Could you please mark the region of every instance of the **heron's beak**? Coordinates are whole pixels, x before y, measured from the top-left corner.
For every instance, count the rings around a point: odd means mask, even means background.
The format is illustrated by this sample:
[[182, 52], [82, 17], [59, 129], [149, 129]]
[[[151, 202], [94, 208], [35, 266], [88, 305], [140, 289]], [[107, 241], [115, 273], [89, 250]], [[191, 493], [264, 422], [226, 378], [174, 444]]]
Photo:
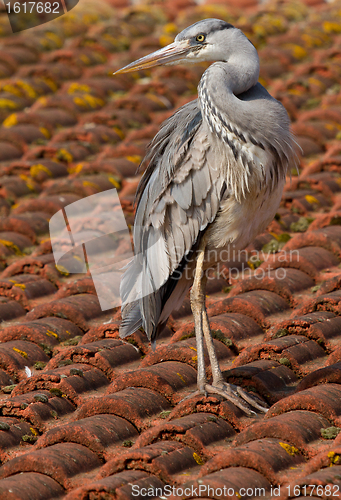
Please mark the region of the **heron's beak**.
[[180, 41], [172, 43], [167, 46], [133, 62], [115, 72], [114, 75], [135, 71], [176, 62], [182, 60], [190, 52], [192, 48], [190, 45], [188, 40], [184, 41]]

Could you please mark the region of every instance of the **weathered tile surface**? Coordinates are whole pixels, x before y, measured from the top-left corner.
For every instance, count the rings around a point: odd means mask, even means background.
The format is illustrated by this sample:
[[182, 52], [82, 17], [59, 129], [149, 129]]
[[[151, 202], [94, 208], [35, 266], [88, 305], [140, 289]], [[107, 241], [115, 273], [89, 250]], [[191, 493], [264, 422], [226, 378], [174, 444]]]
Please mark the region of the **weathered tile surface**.
[[[254, 0], [210, 0], [197, 4], [192, 0], [132, 3], [127, 0], [83, 1], [65, 16], [34, 29], [12, 35], [2, 6], [0, 12], [0, 375], [0, 500], [58, 499], [77, 500], [146, 498], [146, 494], [134, 495], [133, 484], [139, 492], [153, 489], [148, 498], [158, 498], [171, 485], [173, 498], [183, 498], [178, 488], [206, 486], [200, 498], [223, 498], [216, 492], [222, 488], [260, 488], [258, 498], [278, 498], [272, 488], [280, 488], [280, 498], [332, 498], [339, 495], [341, 460], [341, 222], [341, 3], [316, 0], [259, 3]], [[133, 201], [140, 174], [135, 173], [147, 145], [164, 119], [185, 103], [195, 98], [197, 85], [205, 66], [173, 66], [113, 77], [114, 70], [172, 41], [177, 31], [205, 17], [220, 17], [240, 27], [257, 47], [261, 61], [261, 82], [287, 108], [302, 155], [298, 173], [293, 169], [274, 221], [248, 248], [243, 261], [233, 270], [223, 266], [207, 286], [207, 302], [213, 337], [225, 379], [252, 392], [271, 407], [265, 416], [246, 417], [236, 406], [218, 397], [187, 397], [195, 388], [197, 363], [193, 321], [188, 296], [179, 311], [173, 313], [154, 353], [140, 330], [124, 341], [119, 338], [120, 309], [102, 311], [90, 273], [83, 273], [82, 264], [75, 259], [75, 275], [55, 265], [49, 233], [49, 219], [73, 202], [116, 187], [129, 226], [133, 223]], [[94, 221], [85, 222], [93, 230]]]

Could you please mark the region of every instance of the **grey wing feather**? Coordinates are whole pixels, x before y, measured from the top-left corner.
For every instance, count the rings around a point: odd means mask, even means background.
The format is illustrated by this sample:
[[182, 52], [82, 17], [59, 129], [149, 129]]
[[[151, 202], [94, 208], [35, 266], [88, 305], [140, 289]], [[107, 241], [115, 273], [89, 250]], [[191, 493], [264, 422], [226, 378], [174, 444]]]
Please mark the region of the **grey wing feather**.
[[136, 196], [137, 204], [134, 228], [134, 247], [135, 257], [126, 271], [121, 282], [122, 313], [121, 336], [126, 336], [136, 331], [136, 326], [142, 325], [149, 339], [154, 340], [158, 330], [160, 317], [166, 301], [174, 290], [176, 283], [175, 272], [184, 266], [184, 259], [191, 251], [203, 231], [214, 219], [218, 211], [224, 182], [219, 165], [215, 164], [206, 132], [202, 124], [201, 112], [196, 100], [179, 109], [163, 126], [150, 145], [146, 156], [142, 164], [149, 163], [139, 185]]

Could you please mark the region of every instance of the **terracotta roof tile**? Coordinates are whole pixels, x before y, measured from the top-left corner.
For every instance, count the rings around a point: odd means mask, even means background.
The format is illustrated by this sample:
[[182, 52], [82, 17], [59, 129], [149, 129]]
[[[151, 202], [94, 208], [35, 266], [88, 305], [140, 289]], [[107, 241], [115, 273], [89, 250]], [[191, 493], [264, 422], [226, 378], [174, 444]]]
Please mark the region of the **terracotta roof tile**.
[[267, 338], [277, 338], [292, 334], [298, 334], [307, 336], [309, 338], [314, 338], [319, 344], [326, 342], [328, 339], [338, 335], [338, 328], [339, 318], [330, 312], [324, 311], [317, 312], [313, 312], [309, 314], [301, 316], [296, 316], [291, 319], [282, 321], [267, 331]]
[[104, 459], [107, 461], [118, 453], [122, 453], [124, 447], [131, 444], [138, 436], [138, 432], [132, 424], [123, 418], [114, 415], [104, 414], [85, 418], [78, 421], [52, 428], [40, 437], [37, 443], [37, 448], [44, 448], [59, 443], [69, 442], [81, 444], [98, 455], [100, 459]]
[[30, 182], [17, 176], [13, 176], [3, 177], [1, 183], [1, 187], [3, 194], [6, 198], [15, 198], [20, 197], [31, 194], [34, 191], [37, 195], [41, 191], [40, 187], [34, 182]]
[[[195, 481], [187, 483], [184, 486], [192, 488], [192, 484], [194, 490], [199, 491], [199, 485], [202, 485], [202, 492], [207, 491], [211, 498], [210, 491], [221, 490], [222, 493], [225, 486], [228, 495], [228, 490], [233, 491], [240, 491], [241, 488], [250, 488], [250, 492], [256, 488], [260, 489], [256, 491], [265, 491], [265, 494], [270, 493], [271, 485], [269, 481], [261, 474], [251, 468], [241, 467], [230, 467], [217, 472], [206, 475]], [[183, 498], [180, 496], [174, 495], [168, 496], [172, 500]]]
[[[335, 444], [329, 447], [325, 450], [318, 454], [310, 461], [306, 465], [304, 470], [305, 474], [310, 474], [315, 472], [320, 469], [337, 465], [338, 459], [340, 452], [339, 446], [335, 441]], [[336, 488], [333, 490], [336, 491]]]
[[236, 433], [232, 425], [227, 422], [223, 419], [212, 414], [199, 412], [194, 414], [171, 420], [161, 424], [143, 433], [136, 441], [136, 447], [146, 446], [166, 438], [171, 441], [180, 442], [191, 447], [200, 456], [206, 460], [214, 455], [218, 450], [222, 449], [222, 443], [233, 439]]
[[79, 198], [78, 196], [71, 194], [66, 194], [62, 196], [50, 196], [46, 197], [42, 196], [39, 198], [33, 198], [23, 201], [13, 208], [13, 213], [18, 214], [23, 214], [29, 212], [40, 212], [49, 214], [51, 216], [55, 213], [61, 208], [70, 204], [78, 200]]
[[164, 483], [157, 477], [143, 471], [135, 470], [129, 470], [109, 476], [94, 482], [90, 482], [83, 486], [70, 492], [65, 498], [67, 500], [83, 500], [91, 495], [96, 496], [112, 495], [113, 490], [115, 493], [115, 500], [133, 500], [134, 497], [131, 485], [136, 485], [137, 491], [146, 488], [152, 488], [159, 489], [164, 487]]
[[6, 327], [0, 331], [0, 336], [1, 342], [7, 342], [11, 340], [27, 340], [47, 347], [51, 349], [59, 343], [82, 335], [83, 332], [72, 322], [61, 318], [53, 317], [47, 317], [34, 321]]
[[21, 305], [17, 302], [4, 298], [3, 297], [1, 301], [0, 299], [0, 316], [2, 321], [6, 321], [23, 316], [25, 314], [25, 310], [22, 305]]
[[298, 315], [316, 311], [327, 311], [334, 312], [338, 314], [340, 306], [341, 292], [339, 289], [337, 291], [325, 294], [326, 295], [321, 295], [315, 299], [312, 299], [310, 302], [306, 301], [300, 308], [296, 310], [293, 314]]
[[[330, 495], [328, 488], [326, 491], [325, 487], [328, 485], [335, 485], [330, 487], [331, 494], [338, 494], [341, 483], [339, 479], [341, 471], [341, 466], [336, 465], [331, 468], [323, 469], [319, 471], [309, 475], [301, 479], [296, 480], [295, 485], [302, 486], [301, 487], [301, 491], [306, 493], [307, 495], [314, 492], [315, 489], [317, 494], [320, 493], [326, 498], [329, 493]], [[294, 485], [291, 483], [287, 489], [287, 494], [289, 491], [293, 491]], [[288, 488], [291, 487], [290, 490]]]
[[151, 473], [159, 478], [167, 484], [174, 484], [175, 481], [183, 482], [188, 480], [187, 473], [184, 477], [183, 472], [187, 470], [197, 468], [198, 464], [201, 460], [200, 456], [189, 447], [175, 441], [167, 441], [163, 442], [158, 442], [151, 445], [128, 451], [116, 458], [108, 462], [101, 470], [100, 475], [102, 476], [112, 475], [125, 469], [129, 468], [132, 462], [137, 469]]
[[[40, 432], [44, 432], [49, 425], [49, 421], [53, 422], [63, 416], [74, 412], [75, 406], [68, 400], [62, 397], [60, 392], [56, 397], [53, 392], [45, 391], [34, 391], [36, 392], [27, 393], [23, 395], [11, 397], [10, 400], [6, 400], [0, 401], [1, 410], [3, 415], [17, 418], [29, 422], [34, 430], [33, 434], [37, 436]], [[35, 442], [36, 439], [32, 439], [31, 442]]]
[[101, 370], [110, 378], [116, 376], [120, 371], [120, 365], [124, 365], [132, 363], [140, 359], [140, 354], [137, 348], [131, 344], [121, 340], [111, 339], [104, 339], [99, 341], [72, 347], [67, 349], [62, 349], [57, 352], [49, 362], [48, 369], [52, 369], [62, 365], [60, 363], [70, 360], [75, 363], [79, 362], [86, 363]]
[[20, 379], [25, 376], [23, 372], [25, 366], [32, 366], [36, 361], [40, 361], [44, 362], [48, 361], [48, 358], [42, 349], [36, 345], [30, 342], [22, 340], [13, 340], [0, 345], [0, 366], [14, 378], [18, 378]]
[[0, 370], [0, 383], [2, 388], [11, 386], [13, 384], [13, 380], [10, 377], [4, 370]]
[[[306, 337], [300, 336], [289, 335], [284, 337], [261, 344], [254, 347], [244, 349], [243, 353], [238, 358], [235, 363], [235, 365], [240, 365], [246, 362], [250, 362], [260, 357], [277, 360], [281, 363], [286, 364], [294, 370], [296, 374], [304, 374], [307, 370], [311, 369], [312, 362], [318, 360], [318, 358], [326, 356], [326, 354], [322, 347], [312, 340], [308, 340]], [[308, 362], [308, 366], [304, 365]]]
[[34, 113], [36, 116], [40, 117], [48, 122], [52, 127], [69, 126], [73, 125], [77, 123], [76, 113], [71, 110], [65, 110], [58, 107], [52, 107], [54, 106], [48, 107], [46, 107], [37, 109]]
[[[9, 264], [3, 272], [3, 277], [6, 278], [11, 277], [24, 272], [28, 274], [36, 274], [41, 276], [45, 278], [55, 284], [58, 284], [60, 279], [61, 275], [57, 270], [54, 264], [53, 254], [41, 252], [43, 254], [33, 255], [29, 257], [24, 257]], [[47, 249], [51, 252], [50, 242]], [[38, 249], [42, 247], [38, 247]]]
[[47, 369], [40, 371], [28, 378], [23, 380], [16, 386], [12, 392], [12, 397], [29, 392], [44, 390], [48, 390], [53, 394], [58, 394], [67, 399], [77, 406], [81, 403], [84, 393], [89, 393], [100, 388], [104, 388], [109, 382], [105, 375], [99, 370], [84, 364], [68, 364], [54, 370]]
[[172, 361], [165, 361], [155, 365], [126, 373], [115, 378], [108, 391], [108, 393], [120, 391], [126, 388], [133, 387], [144, 387], [159, 393], [174, 404], [177, 401], [181, 399], [180, 394], [183, 389], [189, 386], [194, 386], [196, 382], [196, 370], [182, 362]]
[[19, 472], [37, 472], [51, 477], [65, 488], [71, 487], [71, 479], [83, 472], [86, 472], [100, 466], [101, 462], [96, 455], [85, 447], [74, 443], [72, 445], [68, 443], [60, 443], [49, 447], [27, 453], [27, 454], [14, 458], [2, 466], [0, 473], [0, 479], [11, 476]]
[[[298, 448], [301, 453], [306, 454], [314, 453], [312, 445], [321, 438], [321, 429], [330, 426], [329, 420], [320, 415], [304, 409], [300, 411], [290, 411], [288, 408], [288, 412], [274, 417], [272, 411], [268, 418], [265, 418], [263, 422], [256, 423], [250, 428], [243, 431], [236, 437], [235, 442], [237, 445], [246, 444], [256, 439], [269, 438], [273, 438], [282, 439], [285, 435], [285, 441], [291, 445]], [[281, 403], [276, 403], [276, 406]]]
[[32, 216], [31, 214], [27, 213], [25, 214], [16, 216], [2, 217], [0, 220], [0, 228], [1, 232], [5, 231], [13, 231], [24, 235], [30, 239], [32, 243], [37, 243], [37, 235], [47, 234], [48, 230], [48, 224], [46, 219], [37, 215]]
[[98, 298], [92, 294], [78, 294], [78, 295], [67, 297], [46, 304], [42, 304], [33, 309], [26, 317], [28, 321], [37, 319], [48, 316], [57, 316], [67, 318], [67, 316], [72, 317], [73, 322], [83, 330], [88, 331], [87, 321], [102, 315], [103, 313], [99, 304]]
[[[0, 420], [0, 497], [7, 500], [9, 489], [14, 499], [45, 498], [134, 500], [132, 486], [162, 488], [168, 485], [265, 488], [265, 498], [271, 498], [271, 486], [281, 485], [281, 498], [297, 497], [294, 485], [338, 484], [339, 468], [340, 386], [341, 180], [340, 116], [340, 12], [337, 4], [309, 0], [305, 3], [273, 2], [259, 5], [253, 0], [231, 5], [195, 4], [190, 1], [130, 5], [126, 0], [87, 2], [51, 23], [14, 35], [0, 22], [0, 244], [0, 403], [2, 416]], [[112, 78], [112, 72], [130, 61], [172, 41], [177, 31], [206, 16], [223, 18], [241, 27], [260, 52], [261, 81], [288, 110], [297, 139], [304, 153], [299, 166], [300, 176], [293, 171], [274, 222], [248, 247], [244, 260], [235, 264], [233, 273], [226, 265], [219, 276], [209, 281], [207, 303], [214, 341], [225, 380], [243, 387], [271, 406], [265, 418], [259, 415], [250, 418], [223, 398], [198, 396], [183, 400], [196, 386], [196, 348], [189, 296], [171, 317], [154, 353], [140, 329], [123, 342], [119, 337], [120, 310], [101, 311], [91, 274], [70, 274], [56, 268], [48, 233], [50, 216], [84, 197], [116, 187], [128, 224], [133, 224], [135, 191], [141, 174], [135, 174], [147, 145], [164, 119], [193, 98], [205, 66], [171, 66]], [[307, 487], [307, 495], [322, 497]], [[215, 498], [208, 490], [200, 497]]]
[[333, 364], [329, 364], [329, 366], [315, 371], [305, 376], [300, 382], [297, 387], [297, 391], [305, 390], [305, 389], [316, 386], [316, 385], [326, 383], [339, 383], [339, 375], [340, 363]]
[[43, 474], [29, 472], [31, 473], [25, 473], [15, 474], [0, 481], [0, 495], [4, 497], [10, 492], [13, 500], [29, 500], [30, 496], [35, 495], [35, 498], [43, 500], [48, 500], [56, 498], [64, 494], [64, 489], [59, 483], [50, 477]]
[[49, 281], [45, 279], [40, 279], [36, 276], [30, 275], [17, 275], [15, 279], [0, 280], [0, 295], [10, 298], [15, 300], [28, 310], [31, 308], [29, 301], [36, 298], [52, 294], [56, 292], [56, 287]]
[[[292, 395], [289, 400], [284, 399], [278, 402], [273, 406], [268, 414], [268, 417], [281, 414], [284, 412], [291, 412], [294, 410], [306, 410], [313, 411], [323, 416], [338, 425], [340, 421], [341, 404], [340, 403], [340, 393], [341, 389], [338, 384], [321, 384], [321, 385], [302, 390], [296, 394]], [[324, 427], [330, 426], [329, 424]]]
[[107, 413], [119, 416], [129, 421], [139, 430], [141, 430], [149, 427], [151, 418], [155, 418], [163, 412], [168, 411], [171, 407], [164, 397], [151, 390], [142, 388], [129, 388], [114, 394], [111, 394], [97, 398], [95, 401], [89, 401], [85, 402], [77, 413], [77, 419], [79, 419], [103, 413]]
[[288, 304], [285, 300], [275, 293], [265, 290], [256, 290], [237, 295], [236, 297], [227, 298], [210, 308], [208, 312], [213, 316], [227, 312], [240, 313], [245, 313], [252, 318], [259, 324], [264, 327], [269, 327], [270, 323], [268, 317], [277, 313], [282, 312], [289, 308]]
[[228, 295], [233, 296], [246, 292], [259, 289], [274, 292], [288, 301], [293, 305], [298, 302], [295, 296], [297, 293], [314, 285], [314, 281], [305, 273], [295, 269], [285, 269], [285, 281], [273, 271], [270, 272], [267, 277], [260, 280], [257, 274], [249, 279], [245, 279], [238, 283]]
[[[197, 361], [196, 350], [196, 345], [195, 338], [185, 338], [188, 336], [185, 334], [184, 339], [179, 342], [161, 346], [154, 352], [149, 352], [147, 356], [141, 361], [141, 366], [147, 366], [155, 364], [162, 361], [178, 361], [182, 363], [186, 363], [196, 368]], [[234, 357], [234, 354], [232, 349], [224, 343], [214, 339], [214, 344], [217, 351], [217, 355], [220, 360], [224, 362], [224, 358], [228, 359]], [[205, 357], [208, 361], [208, 354], [205, 348]]]
[[306, 246], [308, 247], [303, 247], [290, 252], [284, 251], [270, 256], [260, 265], [260, 269], [267, 271], [271, 269], [278, 269], [282, 268], [286, 269], [290, 268], [299, 269], [303, 275], [307, 275], [315, 279], [319, 277], [322, 270], [335, 267], [339, 265], [339, 259], [329, 251], [322, 247]]
[[329, 226], [318, 230], [313, 230], [308, 232], [304, 234], [297, 234], [285, 245], [284, 250], [290, 250], [297, 249], [301, 248], [305, 246], [320, 246], [330, 251], [335, 255], [340, 258], [341, 254], [340, 250], [341, 238], [341, 226]]
[[35, 430], [30, 427], [29, 423], [24, 422], [18, 419], [9, 417], [2, 417], [0, 424], [0, 429], [2, 432], [0, 433], [1, 451], [1, 462], [3, 463], [7, 461], [15, 454], [15, 450], [20, 447], [24, 447], [29, 441], [28, 437], [34, 439], [36, 436]]
[[[226, 341], [230, 340], [240, 348], [244, 347], [253, 337], [263, 336], [263, 330], [256, 321], [247, 315], [235, 313], [227, 313], [211, 317], [210, 323], [211, 329], [220, 333], [225, 337]], [[182, 337], [194, 332], [194, 322], [186, 323], [186, 324], [178, 329], [176, 333], [172, 336], [171, 342], [181, 340]]]
[[262, 438], [223, 452], [210, 460], [203, 466], [200, 472], [200, 477], [230, 467], [249, 467], [257, 471], [261, 474], [274, 486], [282, 483], [285, 478], [290, 477], [291, 469], [297, 469], [305, 462], [304, 457], [298, 450], [290, 453], [290, 445], [278, 439], [268, 438]]
[[297, 381], [296, 375], [288, 363], [284, 364], [280, 363], [286, 358], [281, 358], [272, 360], [270, 356], [270, 359], [262, 359], [244, 364], [245, 358], [238, 363], [239, 359], [238, 357], [233, 364], [237, 366], [224, 371], [224, 377], [228, 382], [241, 384], [245, 389], [256, 393], [264, 398], [268, 403], [272, 404], [284, 397], [288, 396], [294, 392], [294, 388]]

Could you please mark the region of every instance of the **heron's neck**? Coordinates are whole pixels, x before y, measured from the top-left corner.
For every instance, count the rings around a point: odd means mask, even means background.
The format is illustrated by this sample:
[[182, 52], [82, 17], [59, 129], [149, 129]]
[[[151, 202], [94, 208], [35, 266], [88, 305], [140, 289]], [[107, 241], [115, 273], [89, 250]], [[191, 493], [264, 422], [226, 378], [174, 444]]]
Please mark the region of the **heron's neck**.
[[225, 89], [237, 96], [245, 92], [258, 83], [259, 75], [259, 61], [258, 57], [251, 60], [244, 60], [236, 57], [226, 62], [215, 63], [225, 72]]
[[213, 64], [206, 70], [200, 82], [198, 90], [206, 89], [213, 95], [217, 97], [227, 98], [232, 95], [237, 96], [245, 92], [258, 83], [259, 75], [259, 59], [256, 49], [248, 42], [249, 46], [245, 52], [236, 56], [232, 56], [226, 61], [220, 61]]
[[247, 39], [247, 44], [244, 51], [236, 56], [232, 56], [226, 61], [220, 61], [213, 64], [207, 69], [203, 75], [198, 87], [198, 96], [202, 112], [212, 130], [212, 118], [224, 121], [223, 126], [227, 126], [222, 117], [227, 118], [231, 124], [238, 122], [239, 113], [241, 110], [241, 103], [238, 96], [249, 90], [257, 84], [259, 76], [259, 61], [257, 51]]

